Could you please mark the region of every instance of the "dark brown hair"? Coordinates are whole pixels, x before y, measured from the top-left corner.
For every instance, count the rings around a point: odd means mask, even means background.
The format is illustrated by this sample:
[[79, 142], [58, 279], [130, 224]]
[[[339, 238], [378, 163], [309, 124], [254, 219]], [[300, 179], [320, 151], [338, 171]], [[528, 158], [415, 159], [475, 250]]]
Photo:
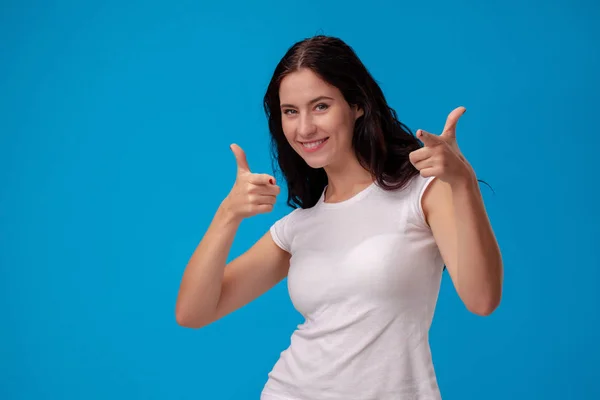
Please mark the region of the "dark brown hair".
[[277, 163], [288, 185], [288, 197], [287, 204], [293, 208], [309, 208], [315, 205], [327, 184], [327, 176], [323, 168], [312, 168], [300, 157], [287, 141], [282, 128], [279, 92], [280, 83], [285, 76], [302, 68], [309, 68], [322, 79], [339, 89], [347, 102], [352, 106], [356, 105], [364, 111], [364, 115], [356, 120], [352, 143], [355, 153], [361, 165], [370, 172], [381, 188], [388, 190], [399, 189], [406, 185], [410, 179], [419, 173], [409, 160], [409, 153], [421, 147], [420, 143], [408, 127], [398, 120], [396, 112], [388, 104], [381, 89], [351, 47], [338, 38], [320, 35], [295, 43], [286, 53], [276, 67], [264, 97], [264, 109], [267, 116], [271, 139], [273, 161]]

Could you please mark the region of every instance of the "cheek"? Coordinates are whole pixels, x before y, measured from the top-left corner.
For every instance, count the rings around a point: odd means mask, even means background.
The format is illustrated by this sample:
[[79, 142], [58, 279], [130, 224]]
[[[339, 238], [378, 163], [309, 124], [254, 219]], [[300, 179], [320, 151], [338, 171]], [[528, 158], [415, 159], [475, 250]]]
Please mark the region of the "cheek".
[[288, 141], [288, 142], [292, 142], [293, 140], [293, 134], [294, 130], [292, 124], [288, 121], [282, 120], [282, 128], [284, 135]]
[[300, 155], [301, 155], [300, 145], [296, 141], [296, 132], [294, 124], [289, 122], [288, 123], [282, 122], [282, 128], [284, 136], [287, 142], [293, 151]]
[[353, 133], [353, 126], [349, 120], [345, 116], [341, 115], [337, 115], [334, 117], [327, 121], [325, 121], [324, 128], [335, 136], [337, 141], [346, 142], [351, 141]]

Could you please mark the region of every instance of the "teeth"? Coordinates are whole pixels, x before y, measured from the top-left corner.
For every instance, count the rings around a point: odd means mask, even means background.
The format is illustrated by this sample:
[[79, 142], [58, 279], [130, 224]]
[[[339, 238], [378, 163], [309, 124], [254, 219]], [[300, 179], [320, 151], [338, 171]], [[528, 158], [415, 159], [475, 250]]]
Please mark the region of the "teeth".
[[308, 149], [315, 148], [325, 141], [325, 139], [320, 140], [315, 142], [303, 143], [301, 144], [306, 148], [310, 148]]

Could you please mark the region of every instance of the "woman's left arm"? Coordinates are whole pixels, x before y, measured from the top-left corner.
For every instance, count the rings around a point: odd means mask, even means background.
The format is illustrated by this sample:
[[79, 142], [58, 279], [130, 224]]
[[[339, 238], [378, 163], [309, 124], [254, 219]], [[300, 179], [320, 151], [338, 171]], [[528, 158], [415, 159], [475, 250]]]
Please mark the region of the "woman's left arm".
[[467, 309], [476, 314], [484, 316], [491, 314], [499, 305], [501, 298], [503, 275], [503, 269], [501, 253], [486, 212], [476, 179], [469, 180], [451, 185], [436, 179], [423, 197], [423, 207], [427, 220], [457, 292]]
[[436, 176], [423, 196], [422, 201], [424, 213], [457, 292], [467, 309], [478, 315], [490, 315], [498, 306], [501, 299], [503, 279], [503, 265], [501, 253], [487, 214], [474, 171], [461, 153], [456, 143], [456, 125], [465, 108], [460, 107], [453, 111], [449, 116], [443, 133], [439, 136], [419, 130], [418, 135], [425, 146], [411, 154], [411, 161], [424, 177]]

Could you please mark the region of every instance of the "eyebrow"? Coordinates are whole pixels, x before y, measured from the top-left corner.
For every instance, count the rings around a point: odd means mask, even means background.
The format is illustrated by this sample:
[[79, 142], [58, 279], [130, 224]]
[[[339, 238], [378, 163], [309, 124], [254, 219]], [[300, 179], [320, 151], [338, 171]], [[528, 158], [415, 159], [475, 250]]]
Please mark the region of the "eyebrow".
[[[333, 98], [326, 96], [320, 96], [308, 102], [308, 104], [312, 104], [322, 100], [328, 99], [329, 100], [334, 100]], [[281, 104], [280, 106], [281, 108], [288, 107], [295, 108], [295, 106], [291, 104]]]

